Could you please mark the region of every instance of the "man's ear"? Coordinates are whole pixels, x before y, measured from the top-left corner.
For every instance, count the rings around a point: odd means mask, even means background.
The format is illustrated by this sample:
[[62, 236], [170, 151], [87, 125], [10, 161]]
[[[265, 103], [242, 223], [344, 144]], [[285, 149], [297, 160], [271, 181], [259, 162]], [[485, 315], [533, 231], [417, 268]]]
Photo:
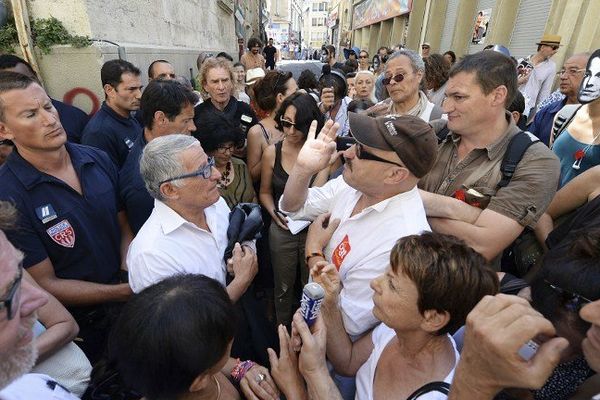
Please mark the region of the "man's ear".
[[179, 197], [178, 188], [172, 183], [174, 182], [166, 182], [161, 185], [159, 190], [161, 194], [165, 199], [169, 200], [178, 199]]
[[386, 173], [384, 179], [384, 183], [392, 185], [398, 184], [405, 180], [405, 179], [409, 177], [410, 173], [407, 168], [399, 167], [391, 167]]
[[431, 309], [427, 310], [423, 313], [423, 319], [421, 323], [421, 328], [428, 332], [436, 332], [440, 330], [449, 323], [451, 317], [449, 313], [446, 311], [441, 312], [436, 310]]
[[164, 112], [159, 110], [154, 113], [154, 117], [153, 118], [155, 123], [162, 125], [163, 124], [168, 121], [168, 120]]
[[103, 87], [105, 94], [107, 98], [113, 98], [116, 91], [114, 87], [113, 86], [109, 84], [105, 84]]
[[499, 86], [493, 90], [493, 97], [492, 102], [494, 106], [496, 106], [500, 105], [504, 107], [508, 93], [506, 86], [502, 85]]

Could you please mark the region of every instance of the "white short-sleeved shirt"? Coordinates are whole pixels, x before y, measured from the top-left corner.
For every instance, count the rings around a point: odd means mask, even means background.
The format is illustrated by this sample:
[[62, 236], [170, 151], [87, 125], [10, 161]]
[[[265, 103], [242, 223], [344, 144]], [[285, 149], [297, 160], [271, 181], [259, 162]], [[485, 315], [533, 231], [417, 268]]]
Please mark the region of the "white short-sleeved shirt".
[[[382, 323], [374, 329], [372, 333], [372, 340], [374, 347], [372, 352], [369, 358], [359, 369], [356, 376], [356, 395], [355, 400], [360, 400], [373, 399], [373, 389], [375, 374], [378, 362], [384, 349], [387, 345], [396, 335], [395, 331]], [[452, 336], [447, 335], [454, 349], [455, 363], [453, 368], [443, 381], [450, 384], [453, 378], [455, 369], [459, 361], [460, 356]], [[420, 397], [419, 400], [446, 400], [447, 396], [439, 392], [429, 392]]]
[[340, 223], [324, 251], [325, 258], [337, 265], [343, 287], [340, 293], [339, 303], [346, 331], [352, 337], [356, 337], [376, 325], [378, 321], [372, 314], [373, 303], [372, 299], [373, 293], [369, 282], [383, 273], [388, 266], [390, 251], [398, 239], [413, 234], [419, 234], [424, 231], [430, 231], [421, 197], [416, 187], [407, 192], [399, 194], [366, 208], [350, 218], [351, 213], [362, 194], [347, 184], [341, 176], [320, 187], [310, 188], [304, 206], [296, 212], [288, 213], [292, 219], [300, 219], [313, 220], [322, 213], [331, 212], [331, 219], [340, 219]]
[[25, 374], [0, 391], [0, 400], [78, 400], [79, 398], [61, 386], [52, 378], [43, 374], [31, 373], [33, 374]]
[[164, 203], [156, 199], [154, 208], [150, 216], [130, 245], [127, 256], [127, 264], [129, 272], [129, 283], [132, 289], [136, 293], [153, 284], [167, 277], [183, 273], [201, 274], [219, 281], [224, 287], [226, 283], [226, 267], [223, 257], [228, 243], [227, 236], [229, 209], [222, 197], [216, 203], [205, 209], [206, 222], [211, 231], [205, 230], [186, 220]]

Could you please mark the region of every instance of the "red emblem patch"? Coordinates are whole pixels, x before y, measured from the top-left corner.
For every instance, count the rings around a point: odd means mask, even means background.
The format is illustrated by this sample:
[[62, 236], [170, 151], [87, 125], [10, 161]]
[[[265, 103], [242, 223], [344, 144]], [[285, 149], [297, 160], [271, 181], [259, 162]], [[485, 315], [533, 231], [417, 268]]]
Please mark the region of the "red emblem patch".
[[339, 270], [343, 261], [348, 254], [351, 250], [351, 244], [350, 246], [348, 235], [345, 235], [343, 239], [334, 250], [332, 258], [333, 262], [336, 266], [337, 270]]
[[67, 219], [62, 221], [46, 230], [49, 236], [58, 244], [64, 247], [73, 248], [75, 243], [75, 233], [73, 228]]

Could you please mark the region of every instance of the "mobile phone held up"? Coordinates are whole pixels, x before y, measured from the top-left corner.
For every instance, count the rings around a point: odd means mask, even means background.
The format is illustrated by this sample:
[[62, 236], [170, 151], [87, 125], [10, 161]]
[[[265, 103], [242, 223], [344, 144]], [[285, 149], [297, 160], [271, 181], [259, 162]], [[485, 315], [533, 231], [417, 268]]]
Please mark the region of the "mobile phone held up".
[[353, 137], [349, 136], [338, 136], [336, 139], [336, 150], [339, 151], [344, 151], [346, 150], [356, 143], [356, 141]]

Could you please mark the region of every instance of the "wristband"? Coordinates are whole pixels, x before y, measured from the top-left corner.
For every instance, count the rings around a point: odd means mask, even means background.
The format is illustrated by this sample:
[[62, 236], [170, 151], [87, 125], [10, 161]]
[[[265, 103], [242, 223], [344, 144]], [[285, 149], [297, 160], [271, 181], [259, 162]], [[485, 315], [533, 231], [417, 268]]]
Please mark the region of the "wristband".
[[239, 361], [239, 358], [237, 363], [234, 367], [231, 372], [231, 376], [234, 381], [238, 383], [242, 380], [245, 375], [250, 369], [256, 365], [257, 364], [250, 360], [243, 361]]
[[308, 265], [310, 258], [319, 256], [325, 259], [325, 257], [323, 253], [321, 252], [313, 252], [307, 255], [306, 255], [305, 259], [305, 263]]

